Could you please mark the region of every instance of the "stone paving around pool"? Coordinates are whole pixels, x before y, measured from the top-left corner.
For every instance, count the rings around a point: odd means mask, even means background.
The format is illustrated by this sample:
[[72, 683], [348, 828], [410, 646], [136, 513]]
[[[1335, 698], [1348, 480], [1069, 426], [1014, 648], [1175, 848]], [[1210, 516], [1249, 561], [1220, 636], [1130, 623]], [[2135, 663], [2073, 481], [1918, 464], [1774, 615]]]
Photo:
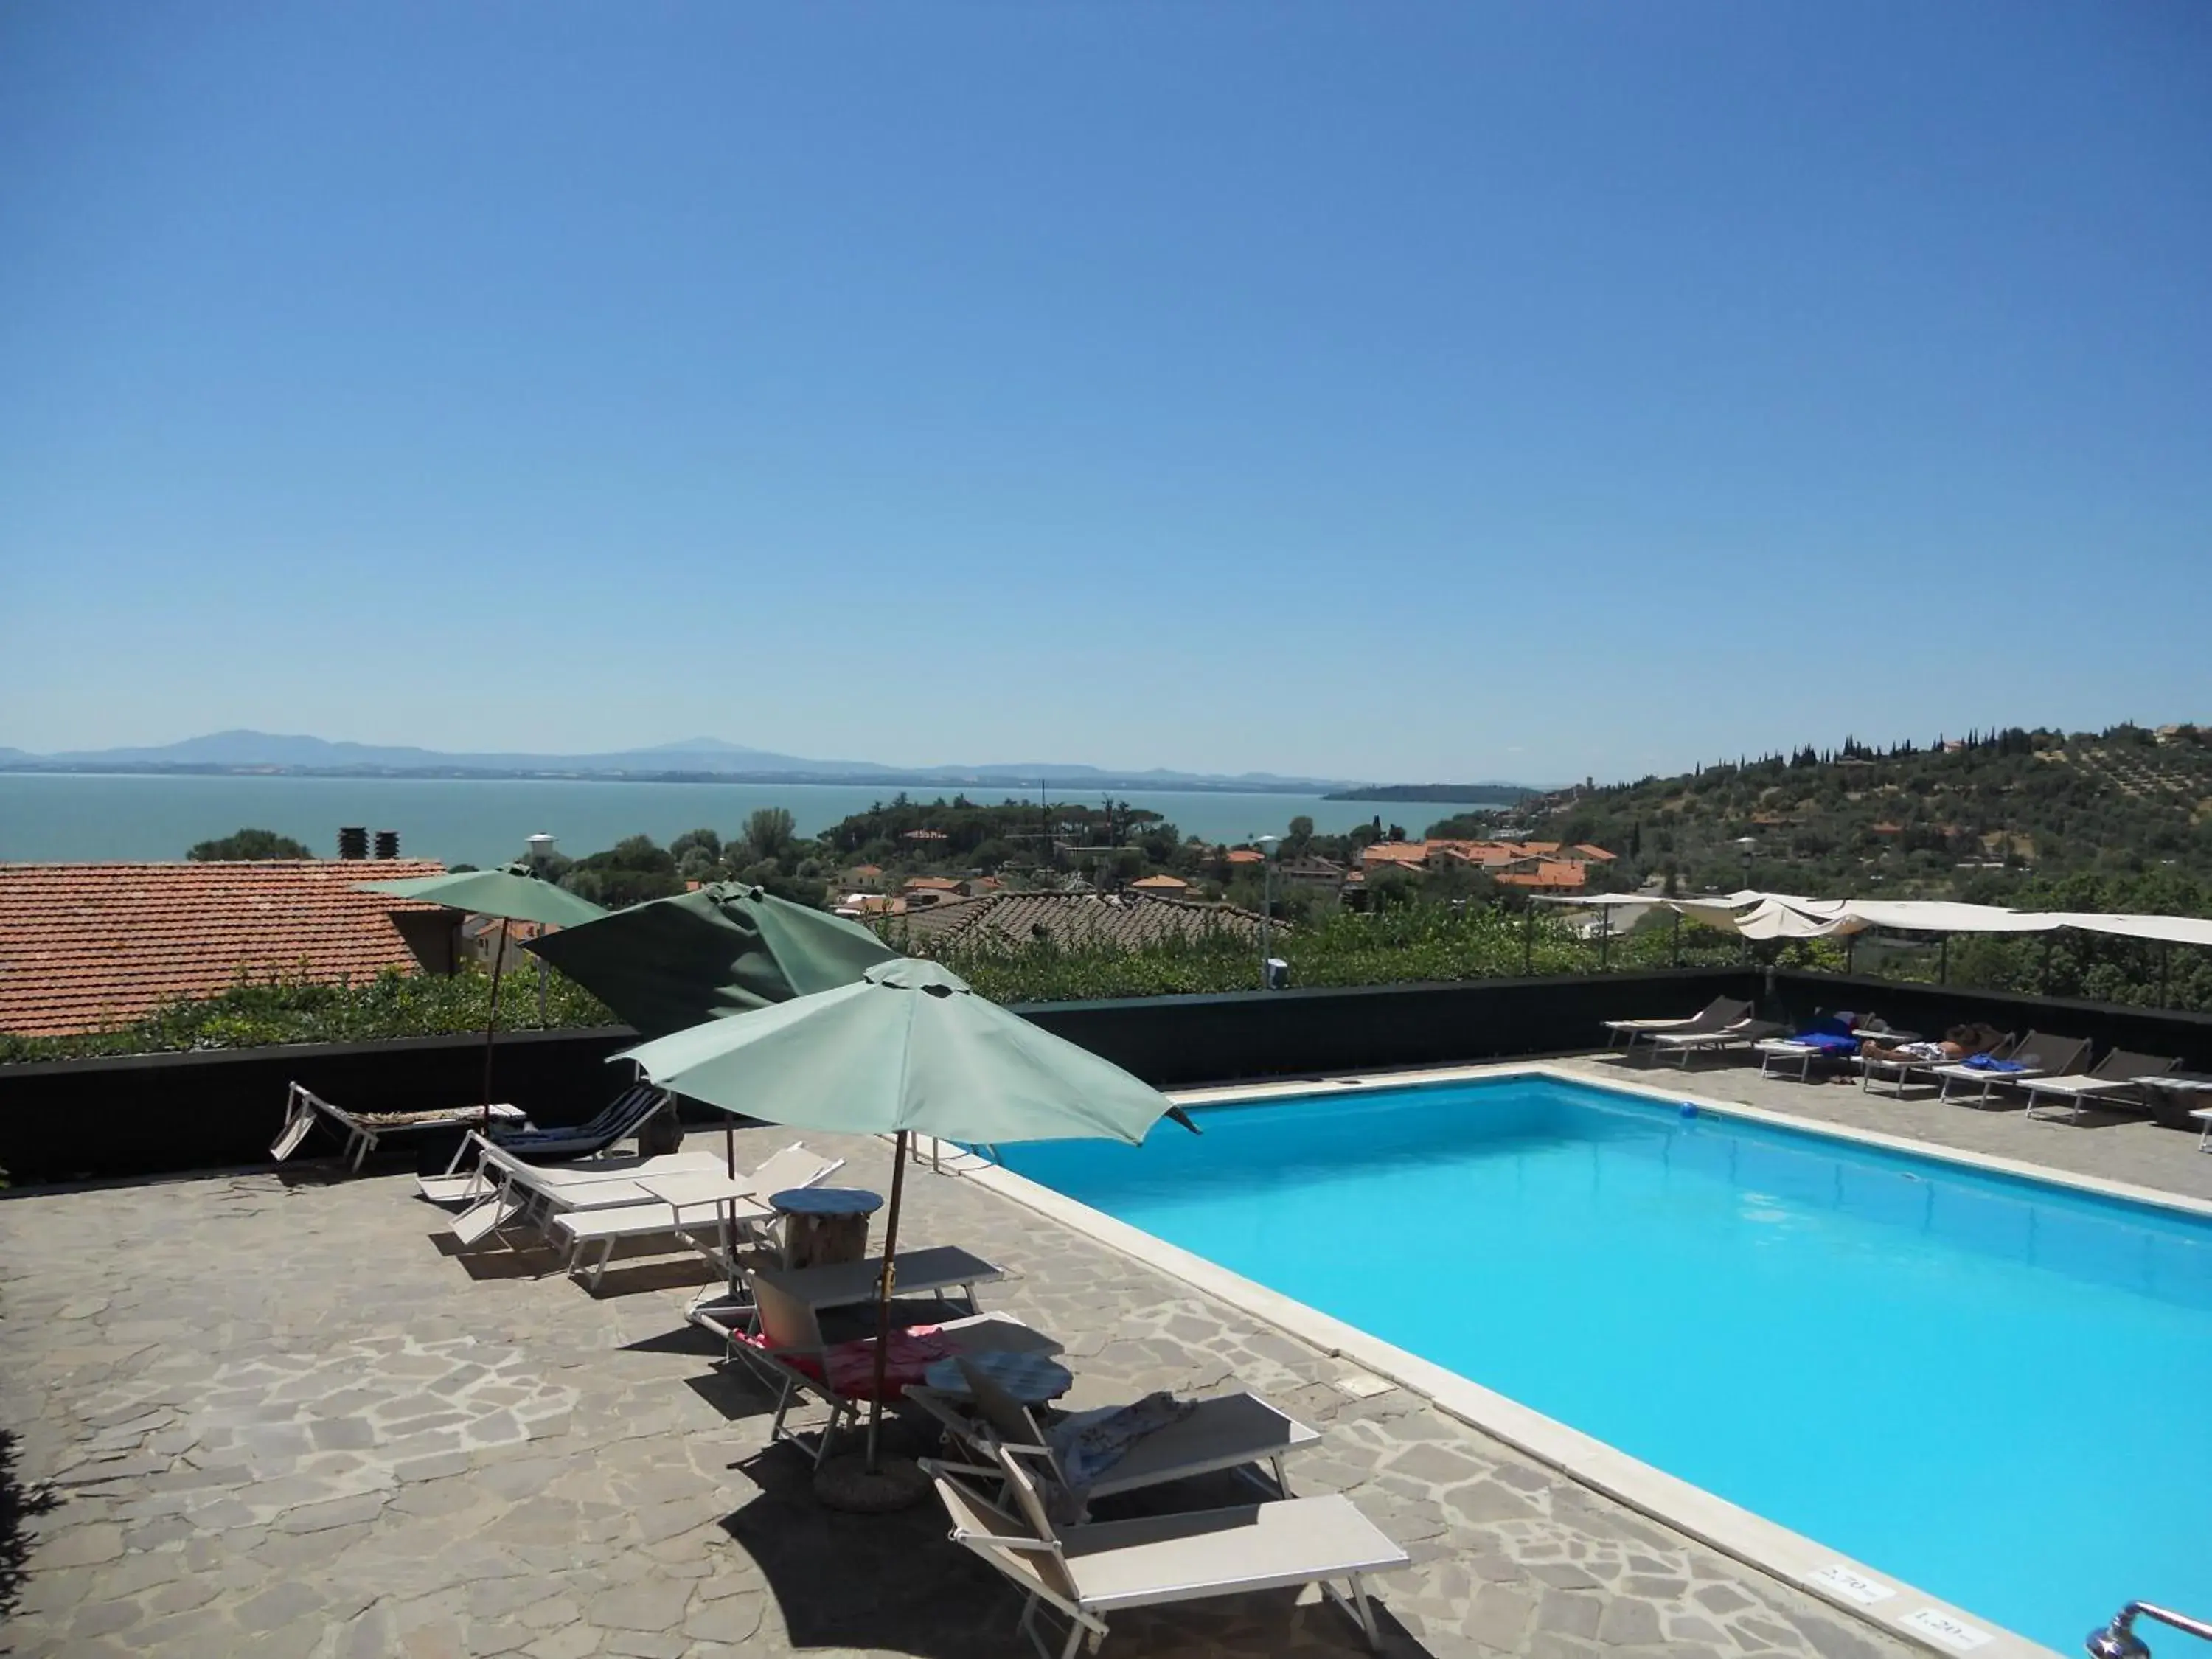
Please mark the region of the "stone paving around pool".
[[[295, 1171], [14, 1195], [0, 1204], [0, 1425], [19, 1436], [18, 1477], [53, 1485], [63, 1501], [40, 1516], [3, 1648], [20, 1655], [538, 1656], [830, 1653], [988, 1659], [1029, 1651], [1012, 1634], [1019, 1598], [951, 1543], [935, 1504], [878, 1519], [823, 1511], [797, 1451], [767, 1445], [769, 1400], [680, 1320], [701, 1270], [684, 1257], [618, 1258], [596, 1298], [556, 1273], [543, 1249], [447, 1250], [442, 1214], [414, 1199], [407, 1176], [327, 1181]], [[906, 1241], [963, 1243], [1014, 1271], [982, 1297], [1065, 1342], [1080, 1406], [1244, 1384], [1323, 1429], [1323, 1443], [1290, 1465], [1297, 1489], [1343, 1492], [1414, 1558], [1377, 1585], [1391, 1655], [1797, 1655], [1850, 1659], [1917, 1651], [1549, 1471], [1426, 1403], [959, 1177], [910, 1176]], [[1361, 1650], [1342, 1612], [1285, 1591], [1115, 1617], [1105, 1653], [1173, 1659]], [[807, 1136], [852, 1159], [842, 1179], [884, 1189], [890, 1162], [882, 1143]], [[793, 1137], [759, 1129], [738, 1137], [745, 1164]], [[2054, 1146], [2093, 1134], [2037, 1125]]]
[[2001, 1090], [1986, 1108], [1937, 1099], [1936, 1089], [1916, 1085], [1901, 1099], [1881, 1087], [1863, 1091], [1856, 1079], [1800, 1082], [1793, 1076], [1762, 1076], [1757, 1065], [1737, 1057], [1721, 1061], [1701, 1060], [1688, 1069], [1613, 1054], [1543, 1062], [1571, 1074], [1743, 1103], [1816, 1121], [1919, 1140], [1942, 1147], [2005, 1158], [2212, 1202], [2212, 1157], [2197, 1152], [2197, 1134], [2160, 1125], [2140, 1111], [2092, 1106], [2077, 1124], [2063, 1116], [2027, 1117], [2019, 1092]]

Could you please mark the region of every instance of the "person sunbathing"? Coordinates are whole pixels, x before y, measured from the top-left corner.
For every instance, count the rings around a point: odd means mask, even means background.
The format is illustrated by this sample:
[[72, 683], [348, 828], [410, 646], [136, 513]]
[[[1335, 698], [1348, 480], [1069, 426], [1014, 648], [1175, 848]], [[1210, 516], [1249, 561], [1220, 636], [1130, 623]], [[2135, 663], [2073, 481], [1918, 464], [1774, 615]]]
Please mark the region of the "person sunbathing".
[[1884, 1063], [1957, 1063], [1976, 1054], [1990, 1053], [2003, 1043], [2005, 1035], [1984, 1024], [1969, 1023], [1951, 1027], [1941, 1040], [1909, 1042], [1885, 1048], [1878, 1039], [1869, 1038], [1863, 1042], [1860, 1052], [1864, 1058]]

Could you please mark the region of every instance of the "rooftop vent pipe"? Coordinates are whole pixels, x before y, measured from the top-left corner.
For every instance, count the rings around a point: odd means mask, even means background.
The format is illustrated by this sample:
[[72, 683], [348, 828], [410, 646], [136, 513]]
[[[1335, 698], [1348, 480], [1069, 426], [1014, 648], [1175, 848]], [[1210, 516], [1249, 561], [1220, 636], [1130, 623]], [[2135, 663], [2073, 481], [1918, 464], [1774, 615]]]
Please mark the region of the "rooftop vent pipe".
[[338, 855], [341, 860], [360, 860], [367, 859], [368, 849], [368, 832], [366, 827], [341, 827], [338, 835]]
[[374, 857], [379, 860], [397, 860], [399, 856], [399, 836], [396, 830], [384, 830], [375, 832]]

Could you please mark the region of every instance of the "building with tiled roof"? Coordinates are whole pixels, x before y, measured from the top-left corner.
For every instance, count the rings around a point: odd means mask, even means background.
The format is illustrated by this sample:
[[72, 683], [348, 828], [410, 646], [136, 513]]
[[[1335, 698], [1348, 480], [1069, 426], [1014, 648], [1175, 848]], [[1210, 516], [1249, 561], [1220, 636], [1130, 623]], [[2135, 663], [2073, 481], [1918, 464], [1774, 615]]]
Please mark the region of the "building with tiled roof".
[[1570, 892], [1582, 890], [1587, 884], [1587, 867], [1584, 864], [1563, 860], [1545, 860], [1539, 862], [1533, 871], [1505, 873], [1494, 878], [1502, 885], [1510, 885], [1532, 891], [1550, 892]]
[[1367, 846], [1362, 852], [1363, 865], [1370, 869], [1389, 866], [1410, 866], [1424, 864], [1429, 854], [1426, 842], [1378, 842]]
[[1257, 866], [1265, 863], [1265, 855], [1258, 850], [1251, 848], [1232, 848], [1226, 853], [1225, 860], [1231, 866]]
[[1128, 884], [1130, 890], [1151, 896], [1173, 898], [1186, 896], [1191, 884], [1182, 878], [1165, 874], [1156, 874], [1134, 880]]
[[0, 1032], [55, 1036], [130, 1023], [173, 1000], [219, 994], [240, 977], [364, 981], [386, 969], [452, 968], [459, 915], [438, 905], [353, 890], [356, 883], [442, 874], [440, 861], [392, 859], [219, 863], [0, 865]]
[[1139, 949], [1170, 939], [1190, 939], [1224, 931], [1256, 945], [1261, 917], [1239, 907], [1148, 896], [1059, 892], [1005, 892], [986, 897], [951, 902], [907, 915], [887, 936], [895, 947], [909, 939], [913, 948], [936, 951], [950, 946], [1021, 946], [1047, 939], [1066, 949]]
[[1575, 857], [1580, 861], [1588, 862], [1609, 863], [1616, 860], [1616, 854], [1601, 847], [1587, 843], [1577, 843], [1565, 856]]

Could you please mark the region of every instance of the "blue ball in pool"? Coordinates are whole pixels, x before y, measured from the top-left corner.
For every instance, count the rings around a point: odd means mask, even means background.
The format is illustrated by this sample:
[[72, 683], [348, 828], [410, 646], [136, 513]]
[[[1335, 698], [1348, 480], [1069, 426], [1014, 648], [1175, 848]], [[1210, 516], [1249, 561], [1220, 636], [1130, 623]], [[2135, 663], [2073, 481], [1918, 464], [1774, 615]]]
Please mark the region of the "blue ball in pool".
[[1680, 1108], [1680, 1116], [1686, 1121], [1698, 1116], [1698, 1109], [1693, 1103], [1683, 1102]]

